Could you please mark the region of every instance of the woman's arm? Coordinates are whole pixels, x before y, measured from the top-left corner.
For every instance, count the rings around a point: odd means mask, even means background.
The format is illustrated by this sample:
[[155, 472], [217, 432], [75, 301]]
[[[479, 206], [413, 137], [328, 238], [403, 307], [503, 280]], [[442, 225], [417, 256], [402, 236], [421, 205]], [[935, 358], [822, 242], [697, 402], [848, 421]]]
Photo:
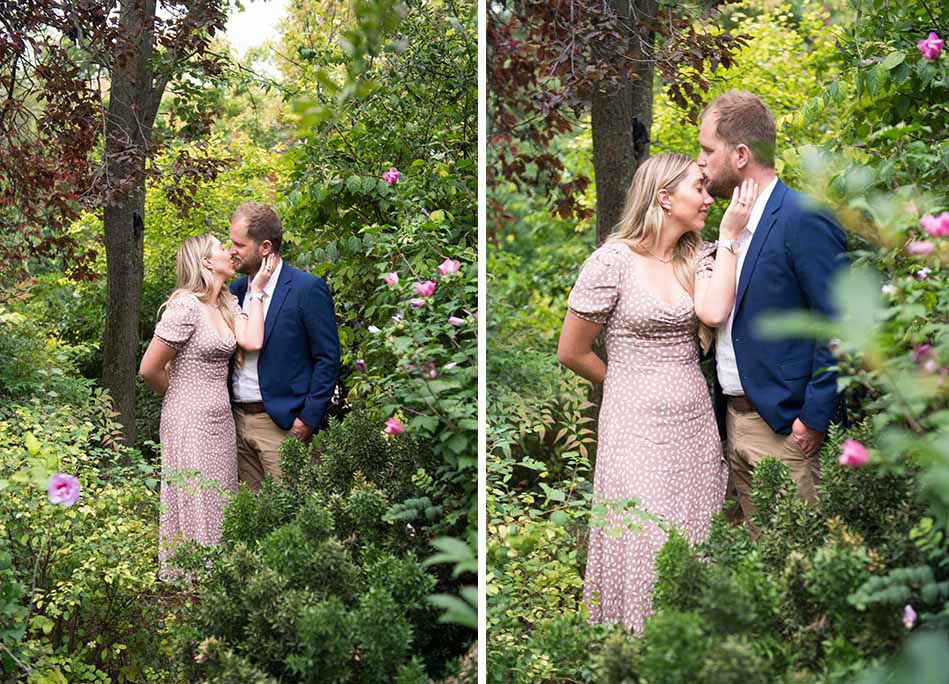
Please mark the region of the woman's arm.
[[605, 380], [607, 368], [605, 363], [593, 352], [593, 344], [605, 325], [590, 322], [580, 317], [568, 310], [562, 329], [557, 352], [558, 360], [567, 368], [595, 384], [602, 384]]
[[716, 251], [714, 269], [711, 278], [696, 278], [694, 288], [694, 308], [697, 318], [710, 328], [716, 328], [726, 321], [731, 312], [734, 303], [736, 288], [737, 255], [723, 246], [719, 246]]
[[276, 266], [277, 260], [276, 255], [270, 254], [265, 257], [253, 279], [249, 284], [246, 297], [249, 301], [249, 310], [247, 315], [238, 314], [235, 318], [235, 335], [238, 346], [245, 351], [254, 352], [258, 351], [263, 347], [265, 320], [264, 322], [263, 290]]
[[139, 374], [148, 386], [159, 395], [164, 395], [168, 389], [169, 377], [167, 367], [177, 354], [176, 350], [158, 337], [153, 337], [142, 359], [139, 370]]
[[[708, 278], [694, 278], [694, 308], [697, 318], [708, 327], [716, 328], [726, 321], [732, 310], [736, 293], [737, 249], [733, 251], [721, 245], [717, 248], [712, 276]], [[722, 219], [720, 226], [720, 237], [726, 241], [737, 240], [747, 224], [758, 195], [758, 184], [751, 180], [746, 180], [734, 190], [732, 200]]]
[[235, 318], [235, 336], [239, 347], [245, 351], [253, 352], [258, 351], [262, 348], [264, 335], [264, 317], [263, 294], [262, 290], [256, 291], [249, 289], [246, 297], [249, 301], [249, 313], [239, 313]]

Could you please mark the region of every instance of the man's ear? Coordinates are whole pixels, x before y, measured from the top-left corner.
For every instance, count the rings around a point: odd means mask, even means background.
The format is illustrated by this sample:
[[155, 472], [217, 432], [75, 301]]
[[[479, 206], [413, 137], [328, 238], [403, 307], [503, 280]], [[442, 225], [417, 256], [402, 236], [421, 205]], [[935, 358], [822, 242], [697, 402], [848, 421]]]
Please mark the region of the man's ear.
[[752, 158], [749, 147], [742, 143], [740, 143], [735, 146], [736, 160], [736, 165], [739, 170], [745, 169], [750, 163]]
[[263, 256], [267, 256], [273, 253], [273, 247], [271, 241], [265, 240], [260, 243], [261, 248], [261, 252]]

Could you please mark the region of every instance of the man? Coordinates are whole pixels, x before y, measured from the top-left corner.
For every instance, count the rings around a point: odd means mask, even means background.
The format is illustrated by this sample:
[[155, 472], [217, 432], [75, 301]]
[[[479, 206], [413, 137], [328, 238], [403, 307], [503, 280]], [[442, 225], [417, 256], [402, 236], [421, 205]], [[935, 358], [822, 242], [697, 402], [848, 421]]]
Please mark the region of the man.
[[780, 182], [774, 170], [775, 124], [769, 109], [751, 93], [730, 90], [711, 102], [701, 117], [699, 136], [701, 148], [698, 163], [708, 178], [708, 190], [713, 196], [730, 199], [734, 190], [744, 179], [754, 179], [761, 189], [746, 227], [737, 241], [737, 293], [731, 316], [718, 328], [716, 344], [716, 410], [726, 435], [726, 450], [743, 515], [749, 520], [754, 510], [750, 497], [752, 472], [756, 463], [768, 455], [786, 462], [802, 499], [814, 503], [820, 478], [818, 453], [838, 404], [835, 374], [821, 370], [836, 363], [827, 345], [800, 338], [773, 340], [760, 338], [757, 326], [763, 313], [801, 309], [833, 316], [828, 290], [832, 274], [846, 263], [844, 233], [832, 217], [816, 209], [801, 195]]
[[246, 310], [255, 294], [245, 297], [249, 283], [269, 254], [273, 272], [263, 291], [265, 324], [263, 347], [259, 352], [246, 353], [241, 367], [232, 369], [231, 390], [237, 434], [239, 477], [253, 491], [258, 491], [266, 473], [279, 480], [280, 474], [279, 446], [290, 435], [306, 442], [320, 426], [334, 393], [339, 369], [340, 351], [336, 321], [330, 291], [323, 280], [292, 267], [281, 259], [282, 224], [275, 211], [264, 203], [251, 202], [239, 205], [230, 219], [231, 256], [237, 271], [246, 275], [236, 280], [229, 288]]

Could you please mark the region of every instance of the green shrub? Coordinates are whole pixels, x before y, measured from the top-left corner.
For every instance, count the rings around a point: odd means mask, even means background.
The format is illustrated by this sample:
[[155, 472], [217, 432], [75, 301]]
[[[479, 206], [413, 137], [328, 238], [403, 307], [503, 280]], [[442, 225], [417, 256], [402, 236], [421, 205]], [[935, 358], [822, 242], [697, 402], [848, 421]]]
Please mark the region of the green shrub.
[[734, 568], [723, 566], [713, 566], [709, 568], [696, 612], [701, 614], [708, 630], [723, 635], [745, 632], [752, 633], [768, 633], [776, 629], [779, 615], [780, 585], [757, 556], [753, 553]]
[[639, 671], [642, 680], [655, 684], [676, 684], [701, 681], [700, 676], [707, 654], [717, 646], [709, 637], [704, 616], [694, 612], [667, 611], [657, 614], [647, 621], [642, 638]]
[[283, 484], [270, 478], [266, 478], [260, 490], [260, 494], [256, 494], [242, 484], [230, 503], [225, 509], [222, 530], [222, 544], [229, 545], [244, 543], [250, 545], [256, 544], [274, 530], [290, 521], [293, 517], [300, 502], [295, 493]]
[[798, 498], [796, 485], [790, 477], [788, 466], [775, 458], [765, 458], [755, 465], [752, 482], [752, 500], [757, 509], [756, 520], [761, 530], [758, 546], [761, 559], [776, 571], [782, 568], [787, 557], [796, 550], [808, 553], [820, 543], [826, 532], [824, 523], [817, 509]]
[[741, 636], [731, 635], [715, 643], [708, 651], [696, 681], [705, 684], [768, 684], [775, 681], [766, 661], [755, 651], [754, 646]]
[[708, 566], [701, 561], [686, 539], [674, 529], [670, 532], [666, 542], [658, 553], [655, 564], [656, 580], [653, 591], [653, 606], [656, 611], [667, 610], [685, 611], [695, 606], [705, 587]]

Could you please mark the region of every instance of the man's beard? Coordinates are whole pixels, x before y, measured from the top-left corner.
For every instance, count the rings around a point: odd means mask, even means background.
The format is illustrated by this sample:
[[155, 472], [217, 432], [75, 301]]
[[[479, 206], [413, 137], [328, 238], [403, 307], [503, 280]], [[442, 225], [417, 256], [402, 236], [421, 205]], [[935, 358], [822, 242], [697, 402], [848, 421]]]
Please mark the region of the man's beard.
[[237, 273], [244, 274], [253, 277], [261, 266], [263, 259], [258, 259], [255, 264], [250, 261], [252, 260], [243, 260], [234, 266]]
[[708, 182], [706, 188], [710, 195], [717, 198], [730, 200], [733, 195], [734, 189], [739, 186], [742, 181], [741, 177], [735, 169], [731, 168], [727, 168], [722, 170], [721, 176], [717, 178], [708, 177]]

